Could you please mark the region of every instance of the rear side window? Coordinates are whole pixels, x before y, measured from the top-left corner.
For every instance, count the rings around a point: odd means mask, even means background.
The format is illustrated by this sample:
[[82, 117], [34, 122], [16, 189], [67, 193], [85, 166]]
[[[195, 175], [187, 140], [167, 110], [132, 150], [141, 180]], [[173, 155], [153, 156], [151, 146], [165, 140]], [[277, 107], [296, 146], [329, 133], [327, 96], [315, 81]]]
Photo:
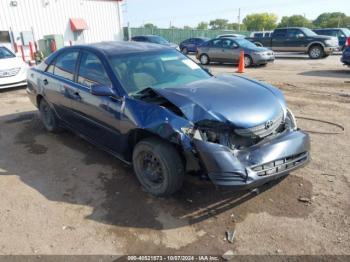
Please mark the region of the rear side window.
[[73, 81], [74, 79], [75, 67], [79, 52], [77, 51], [67, 51], [57, 57], [55, 64], [56, 65], [51, 64], [47, 70], [49, 72], [66, 79]]
[[263, 37], [263, 33], [256, 33], [255, 32], [254, 37], [258, 38]]
[[112, 86], [111, 82], [102, 63], [99, 58], [95, 55], [91, 53], [84, 52], [81, 59], [78, 76], [78, 83], [85, 86], [89, 87], [96, 84], [106, 86]]
[[213, 40], [209, 42], [209, 46], [212, 47], [221, 48], [222, 46], [222, 39], [217, 39]]
[[287, 30], [285, 29], [278, 29], [280, 30], [275, 30], [273, 34], [273, 37], [281, 37], [281, 38], [286, 36], [287, 32]]

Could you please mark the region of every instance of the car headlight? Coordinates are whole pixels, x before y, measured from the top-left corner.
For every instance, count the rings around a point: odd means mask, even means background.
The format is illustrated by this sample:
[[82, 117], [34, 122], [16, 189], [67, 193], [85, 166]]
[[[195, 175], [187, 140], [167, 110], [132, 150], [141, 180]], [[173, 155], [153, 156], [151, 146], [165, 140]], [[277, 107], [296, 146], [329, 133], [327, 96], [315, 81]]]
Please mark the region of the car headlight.
[[287, 110], [285, 122], [286, 126], [287, 127], [291, 130], [297, 130], [297, 124], [296, 119], [294, 115], [288, 107]]

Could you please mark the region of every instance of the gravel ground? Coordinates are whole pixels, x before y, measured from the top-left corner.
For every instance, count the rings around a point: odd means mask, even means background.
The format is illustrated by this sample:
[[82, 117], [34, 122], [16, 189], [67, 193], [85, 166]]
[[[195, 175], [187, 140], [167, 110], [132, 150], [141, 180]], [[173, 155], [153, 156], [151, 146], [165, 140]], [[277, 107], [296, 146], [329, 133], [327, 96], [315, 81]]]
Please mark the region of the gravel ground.
[[[339, 128], [325, 123], [299, 119], [300, 128], [311, 131], [312, 149], [312, 161], [308, 166], [293, 173], [283, 180], [261, 188], [260, 193], [246, 192], [235, 193], [218, 191], [210, 184], [198, 181], [192, 177], [188, 177], [182, 190], [173, 197], [165, 199], [154, 198], [143, 191], [132, 172], [131, 168], [69, 132], [57, 135], [47, 133], [38, 119], [37, 112], [26, 97], [24, 89], [0, 91], [0, 254], [204, 254], [221, 255], [230, 249], [236, 254], [342, 255], [350, 253], [350, 141], [349, 137], [350, 123], [350, 69], [342, 66], [337, 55], [323, 60], [310, 60], [303, 56], [280, 57], [272, 64], [262, 67], [247, 69], [245, 75], [276, 85], [285, 93], [290, 108], [300, 117], [310, 117], [339, 124], [345, 127], [345, 134], [320, 134], [316, 132], [338, 132]], [[236, 69], [233, 65], [212, 65], [213, 74], [234, 73]], [[232, 244], [225, 240], [225, 230], [235, 230], [235, 238]]]

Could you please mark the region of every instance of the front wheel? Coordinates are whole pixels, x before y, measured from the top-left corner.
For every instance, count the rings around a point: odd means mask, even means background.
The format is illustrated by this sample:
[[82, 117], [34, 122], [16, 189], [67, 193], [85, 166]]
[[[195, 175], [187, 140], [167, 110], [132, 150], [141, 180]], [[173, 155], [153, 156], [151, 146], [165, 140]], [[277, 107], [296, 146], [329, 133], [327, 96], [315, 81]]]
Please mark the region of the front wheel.
[[316, 45], [311, 47], [310, 48], [308, 54], [311, 59], [319, 59], [324, 57], [324, 51], [322, 47], [318, 45]]
[[249, 55], [245, 55], [244, 58], [244, 63], [246, 68], [247, 66], [247, 68], [253, 65], [253, 61], [251, 57]]
[[176, 150], [171, 144], [156, 138], [148, 138], [139, 142], [135, 147], [132, 158], [134, 171], [139, 181], [146, 190], [146, 191], [155, 196], [168, 196], [179, 190], [182, 186], [185, 172], [184, 170], [184, 166], [178, 152]]
[[43, 124], [47, 131], [55, 133], [62, 131], [62, 129], [59, 125], [59, 121], [55, 113], [47, 102], [43, 97], [40, 102], [39, 107], [40, 118]]

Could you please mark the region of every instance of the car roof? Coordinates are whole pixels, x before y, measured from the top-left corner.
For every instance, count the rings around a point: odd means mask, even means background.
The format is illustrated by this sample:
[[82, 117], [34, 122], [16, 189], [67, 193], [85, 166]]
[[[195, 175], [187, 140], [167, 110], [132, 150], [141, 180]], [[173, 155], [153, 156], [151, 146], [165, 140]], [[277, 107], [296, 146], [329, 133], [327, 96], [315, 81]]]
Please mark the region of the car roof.
[[[107, 55], [113, 55], [128, 54], [144, 52], [158, 51], [172, 49], [169, 47], [165, 46], [151, 43], [141, 42], [135, 42], [129, 41], [131, 42], [123, 41], [112, 41], [110, 42], [102, 42], [90, 44], [73, 46], [73, 47], [77, 47], [83, 49], [91, 49], [102, 52]], [[66, 47], [69, 48], [71, 47]]]

